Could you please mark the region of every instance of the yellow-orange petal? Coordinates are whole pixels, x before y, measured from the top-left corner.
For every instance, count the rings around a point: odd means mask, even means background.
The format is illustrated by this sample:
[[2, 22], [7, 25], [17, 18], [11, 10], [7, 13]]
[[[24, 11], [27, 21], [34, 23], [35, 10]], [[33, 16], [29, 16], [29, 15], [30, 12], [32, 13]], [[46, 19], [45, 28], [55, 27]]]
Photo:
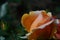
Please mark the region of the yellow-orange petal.
[[30, 27], [33, 21], [36, 19], [37, 15], [33, 15], [25, 14], [22, 16], [21, 22], [24, 27], [25, 27], [26, 31], [30, 32]]

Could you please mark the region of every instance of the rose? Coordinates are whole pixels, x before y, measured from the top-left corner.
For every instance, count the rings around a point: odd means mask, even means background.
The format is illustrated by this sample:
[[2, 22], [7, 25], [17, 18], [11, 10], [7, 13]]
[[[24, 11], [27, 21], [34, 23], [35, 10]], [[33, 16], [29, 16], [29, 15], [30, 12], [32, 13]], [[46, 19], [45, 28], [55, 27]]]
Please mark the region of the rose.
[[53, 18], [50, 12], [46, 13], [46, 11], [42, 10], [40, 11], [32, 11], [28, 14], [24, 14], [22, 17], [21, 22], [24, 27], [25, 27], [26, 31], [30, 32], [26, 35], [28, 38], [28, 40], [37, 40], [38, 38], [43, 39], [48, 39], [52, 36], [53, 36], [55, 29], [54, 19]]

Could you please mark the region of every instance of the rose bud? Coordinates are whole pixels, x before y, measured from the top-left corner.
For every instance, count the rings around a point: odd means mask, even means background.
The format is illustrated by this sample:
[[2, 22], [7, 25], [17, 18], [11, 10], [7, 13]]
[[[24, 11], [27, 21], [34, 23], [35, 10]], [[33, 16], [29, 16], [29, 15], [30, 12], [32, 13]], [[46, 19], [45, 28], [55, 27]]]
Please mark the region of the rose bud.
[[24, 14], [22, 17], [21, 22], [23, 26], [28, 33], [25, 37], [29, 38], [27, 39], [29, 40], [33, 40], [44, 39], [48, 39], [52, 37], [53, 36], [56, 29], [54, 22], [54, 18], [52, 16], [51, 12], [46, 13], [46, 11], [42, 10], [40, 11], [32, 11], [28, 14]]

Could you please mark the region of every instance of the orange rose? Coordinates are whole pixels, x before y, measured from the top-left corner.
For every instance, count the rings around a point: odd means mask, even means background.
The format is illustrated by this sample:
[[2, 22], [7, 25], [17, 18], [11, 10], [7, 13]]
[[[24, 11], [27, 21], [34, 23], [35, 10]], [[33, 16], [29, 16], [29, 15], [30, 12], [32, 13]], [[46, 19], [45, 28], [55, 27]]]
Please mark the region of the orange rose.
[[[27, 13], [22, 16], [21, 22], [22, 24], [25, 28], [25, 29], [28, 33], [28, 40], [38, 40], [38, 38], [42, 39], [46, 39], [50, 37], [52, 34], [53, 36], [53, 33], [55, 30], [54, 26], [56, 25], [52, 22], [54, 22], [54, 19], [52, 19], [52, 16], [50, 12], [49, 13], [45, 13], [47, 12], [43, 10], [40, 11], [31, 11], [28, 15]], [[51, 34], [51, 32], [52, 32], [52, 33]], [[29, 35], [29, 33], [30, 33], [30, 34]]]

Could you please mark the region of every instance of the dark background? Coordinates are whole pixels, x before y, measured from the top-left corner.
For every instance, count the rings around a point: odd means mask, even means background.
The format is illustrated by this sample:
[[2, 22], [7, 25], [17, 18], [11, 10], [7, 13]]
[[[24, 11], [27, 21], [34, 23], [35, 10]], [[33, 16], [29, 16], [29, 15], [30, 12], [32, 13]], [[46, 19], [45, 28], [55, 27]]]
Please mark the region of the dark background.
[[[10, 7], [12, 8], [13, 7], [14, 8], [15, 7], [16, 8], [16, 12], [18, 12], [18, 14], [19, 16], [22, 16], [25, 12], [28, 12], [32, 10], [46, 10], [46, 9], [50, 11], [53, 13], [53, 15], [56, 15], [56, 16], [58, 15], [59, 16], [60, 13], [60, 10], [59, 9], [60, 9], [60, 1], [59, 0], [0, 0], [0, 5], [2, 5], [3, 3], [8, 2]], [[16, 4], [15, 6], [14, 4]], [[13, 5], [12, 4], [13, 4]], [[16, 7], [15, 7], [16, 6]], [[12, 10], [12, 9], [11, 10]]]

